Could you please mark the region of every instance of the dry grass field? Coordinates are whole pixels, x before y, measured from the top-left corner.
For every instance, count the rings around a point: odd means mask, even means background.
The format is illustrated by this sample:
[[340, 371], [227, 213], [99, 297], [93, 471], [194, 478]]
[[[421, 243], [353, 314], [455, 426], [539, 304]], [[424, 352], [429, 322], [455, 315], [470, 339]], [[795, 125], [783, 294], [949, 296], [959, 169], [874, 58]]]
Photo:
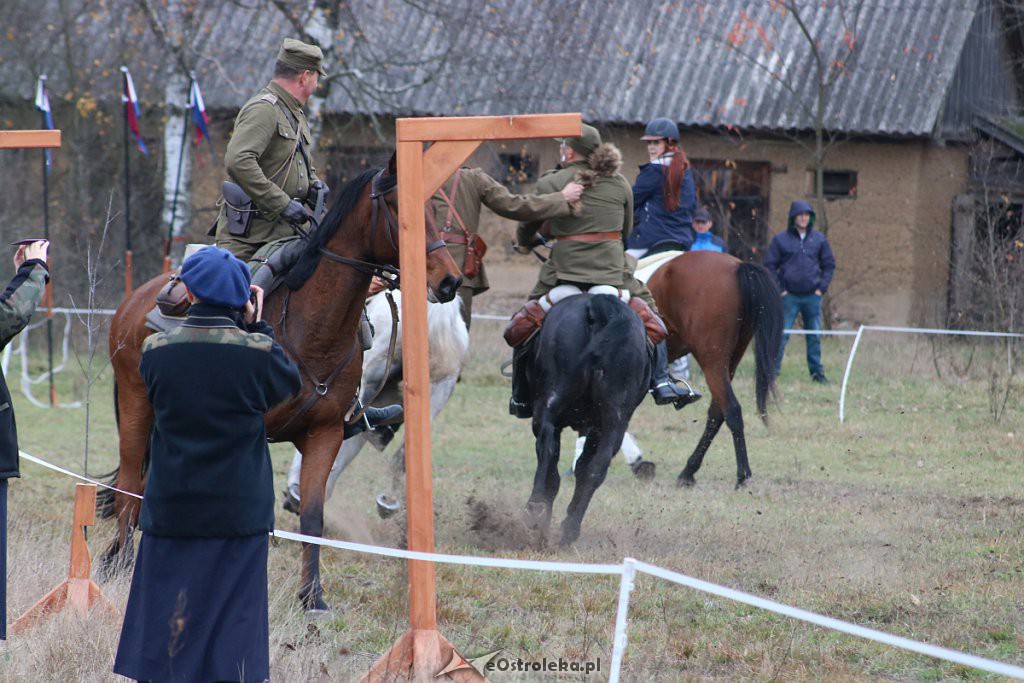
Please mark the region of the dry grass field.
[[[644, 402], [631, 427], [659, 471], [653, 483], [640, 482], [617, 457], [586, 518], [580, 541], [570, 549], [532, 547], [518, 520], [531, 486], [534, 458], [529, 423], [507, 416], [508, 383], [496, 371], [505, 355], [498, 322], [480, 321], [474, 327], [470, 363], [451, 403], [435, 425], [433, 446], [437, 543], [442, 552], [589, 562], [618, 562], [627, 556], [858, 624], [1019, 665], [1024, 664], [1024, 445], [1021, 367], [1001, 421], [994, 422], [990, 408], [991, 368], [1005, 372], [1005, 348], [989, 341], [964, 343], [878, 335], [864, 339], [851, 380], [845, 425], [836, 419], [839, 387], [850, 339], [825, 340], [825, 360], [833, 385], [812, 385], [803, 366], [803, 339], [790, 344], [768, 428], [755, 418], [749, 353], [737, 379], [737, 393], [745, 407], [753, 480], [737, 492], [731, 439], [723, 428], [691, 490], [675, 488], [675, 480], [703, 427], [704, 404], [678, 412]], [[624, 681], [733, 680], [919, 680], [995, 679], [984, 673], [875, 644], [735, 604], [642, 575], [633, 594]], [[618, 588], [617, 578], [449, 566], [438, 566], [439, 628], [468, 657], [500, 649], [507, 658], [600, 661], [602, 669], [587, 680], [607, 678]], [[326, 596], [334, 609], [332, 618], [307, 623], [296, 603], [299, 547], [284, 540], [271, 548], [272, 676], [279, 681], [344, 681], [357, 679], [406, 627], [405, 572], [401, 561], [330, 550], [323, 553]], [[26, 462], [10, 490], [9, 619], [19, 615], [67, 572], [73, 480]], [[7, 681], [109, 681], [120, 623], [97, 613], [88, 622], [62, 615], [0, 645], [0, 679]], [[390, 483], [387, 456], [368, 449], [350, 467], [327, 511], [327, 536], [395, 546], [403, 539], [401, 520], [377, 518], [372, 496]], [[41, 410], [14, 393], [23, 449], [38, 456], [81, 472], [85, 423], [83, 409]], [[108, 376], [94, 386], [90, 473], [105, 471], [117, 461]], [[94, 557], [101, 552], [114, 528], [103, 520], [88, 535]], [[282, 489], [291, 449], [272, 448], [277, 488]], [[104, 592], [120, 607], [126, 602], [127, 580], [104, 584]], [[556, 505], [555, 524], [563, 517], [573, 481], [566, 478]], [[68, 373], [61, 377], [61, 395], [80, 391], [82, 382]], [[539, 674], [494, 673], [493, 680], [543, 680]], [[297, 530], [297, 518], [281, 510], [277, 526]], [[498, 312], [511, 308], [497, 297], [480, 301]], [[543, 679], [581, 680], [581, 674], [545, 674]], [[572, 441], [564, 435], [563, 464]]]

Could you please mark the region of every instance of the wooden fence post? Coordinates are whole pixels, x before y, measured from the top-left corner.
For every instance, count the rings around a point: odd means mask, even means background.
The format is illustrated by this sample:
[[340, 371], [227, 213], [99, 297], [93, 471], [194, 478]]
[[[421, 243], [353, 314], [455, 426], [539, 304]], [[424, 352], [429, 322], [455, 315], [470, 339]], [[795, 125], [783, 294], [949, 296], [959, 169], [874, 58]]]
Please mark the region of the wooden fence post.
[[85, 537], [85, 527], [95, 524], [96, 485], [80, 483], [76, 485], [72, 530], [69, 577], [45, 595], [11, 625], [12, 634], [21, 634], [37, 623], [43, 616], [63, 610], [69, 601], [80, 616], [85, 617], [94, 605], [98, 605], [114, 615], [120, 613], [102, 593], [101, 589], [91, 578], [91, 557]]

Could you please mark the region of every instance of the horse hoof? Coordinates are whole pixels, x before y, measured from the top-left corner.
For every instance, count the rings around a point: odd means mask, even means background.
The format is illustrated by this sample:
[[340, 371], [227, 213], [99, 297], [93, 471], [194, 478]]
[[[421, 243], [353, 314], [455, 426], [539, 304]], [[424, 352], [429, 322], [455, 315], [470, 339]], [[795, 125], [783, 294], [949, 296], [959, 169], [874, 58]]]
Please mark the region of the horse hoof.
[[282, 505], [283, 509], [296, 515], [300, 515], [300, 500], [290, 491], [292, 490], [286, 488], [282, 493], [283, 497]]
[[540, 530], [546, 527], [547, 513], [547, 507], [545, 503], [541, 502], [528, 502], [524, 511], [524, 520], [528, 528], [535, 530]]
[[391, 517], [401, 509], [401, 504], [398, 500], [386, 493], [379, 493], [376, 497], [376, 507], [378, 515], [382, 519], [387, 519]]
[[735, 488], [735, 491], [745, 487], [751, 476], [749, 476], [742, 478], [738, 478]]
[[330, 606], [320, 597], [300, 596], [300, 601], [303, 607], [305, 614], [314, 617], [330, 612]]
[[646, 482], [650, 482], [655, 478], [656, 466], [652, 461], [641, 460], [630, 465], [632, 471], [639, 480]]
[[580, 526], [575, 523], [568, 523], [567, 519], [561, 526], [561, 537], [559, 543], [559, 548], [566, 548], [572, 546], [579, 538], [581, 531]]
[[677, 479], [677, 487], [685, 487], [689, 488], [695, 486], [696, 482], [693, 476], [685, 473], [682, 473]]

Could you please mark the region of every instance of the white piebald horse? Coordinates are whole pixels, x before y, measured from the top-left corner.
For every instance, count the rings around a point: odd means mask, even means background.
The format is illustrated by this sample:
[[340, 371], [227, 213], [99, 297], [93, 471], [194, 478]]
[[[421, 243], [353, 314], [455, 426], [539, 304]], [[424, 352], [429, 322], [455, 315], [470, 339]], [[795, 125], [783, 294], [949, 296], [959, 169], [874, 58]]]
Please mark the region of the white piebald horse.
[[[437, 416], [451, 397], [468, 352], [469, 334], [461, 314], [461, 298], [457, 297], [452, 302], [427, 304], [431, 421]], [[399, 320], [393, 363], [389, 375], [385, 377], [392, 327], [391, 311], [385, 297], [383, 291], [367, 300], [367, 314], [375, 332], [371, 348], [364, 353], [363, 368], [359, 397], [362, 404], [379, 394], [373, 405], [389, 405], [403, 402], [399, 384], [402, 374], [402, 345], [401, 324]], [[367, 442], [383, 452], [393, 432], [388, 432], [388, 438], [382, 438], [374, 432], [367, 431], [345, 440], [342, 444], [327, 480], [325, 500], [330, 498], [338, 478]], [[301, 469], [301, 453], [296, 449], [288, 476], [287, 496], [297, 502], [299, 498], [299, 476]], [[394, 462], [404, 464], [404, 443], [394, 454]], [[401, 310], [400, 290], [393, 293], [397, 307]]]

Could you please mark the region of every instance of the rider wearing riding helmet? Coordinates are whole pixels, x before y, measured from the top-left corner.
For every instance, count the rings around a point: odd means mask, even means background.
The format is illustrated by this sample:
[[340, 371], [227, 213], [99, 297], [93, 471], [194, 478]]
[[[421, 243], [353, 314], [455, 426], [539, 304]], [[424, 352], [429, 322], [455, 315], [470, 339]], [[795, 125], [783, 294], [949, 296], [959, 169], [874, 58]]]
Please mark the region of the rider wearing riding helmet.
[[650, 162], [640, 166], [640, 171], [632, 187], [635, 229], [626, 242], [627, 253], [638, 258], [652, 252], [677, 249], [689, 250], [694, 239], [692, 216], [697, 204], [695, 184], [688, 159], [679, 144], [680, 135], [677, 125], [669, 118], [656, 118], [649, 122], [641, 139], [646, 141]]
[[[621, 174], [621, 152], [612, 144], [603, 142], [597, 128], [583, 124], [581, 136], [562, 140], [560, 149], [564, 167], [544, 173], [535, 187], [538, 193], [558, 192], [575, 180], [585, 188], [571, 215], [549, 219], [547, 228], [556, 241], [526, 305], [513, 315], [504, 337], [513, 348], [513, 394], [510, 404], [510, 414], [523, 418], [532, 416], [528, 377], [523, 360], [534, 334], [548, 311], [557, 301], [581, 290], [622, 297], [624, 273], [633, 274], [625, 259], [623, 240], [632, 227], [632, 196], [628, 182]], [[650, 391], [657, 405], [674, 405], [679, 408], [701, 397], [695, 392], [681, 390], [670, 380], [667, 369], [666, 331], [649, 290], [633, 277], [628, 298], [629, 304], [645, 323], [652, 346], [652, 371]], [[539, 221], [519, 225], [516, 242], [523, 248], [531, 246], [542, 226]]]

